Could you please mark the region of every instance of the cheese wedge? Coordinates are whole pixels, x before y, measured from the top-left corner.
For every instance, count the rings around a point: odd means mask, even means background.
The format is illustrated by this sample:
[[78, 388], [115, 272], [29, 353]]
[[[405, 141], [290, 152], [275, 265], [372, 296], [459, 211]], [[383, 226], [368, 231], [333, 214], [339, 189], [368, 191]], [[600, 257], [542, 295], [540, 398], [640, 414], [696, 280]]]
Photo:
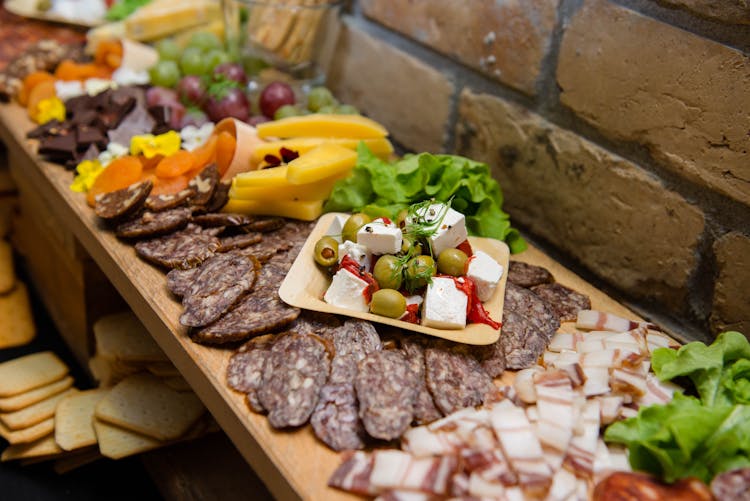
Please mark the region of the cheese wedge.
[[344, 178], [347, 174], [324, 179], [309, 184], [280, 186], [276, 187], [258, 186], [247, 186], [233, 185], [229, 193], [229, 198], [244, 200], [270, 201], [283, 200], [301, 200], [305, 201], [322, 200], [328, 199], [335, 183], [339, 180]]
[[323, 144], [296, 158], [287, 164], [287, 179], [290, 184], [298, 185], [307, 184], [335, 176], [347, 175], [356, 164], [357, 156], [356, 151], [334, 144]]
[[287, 166], [281, 166], [245, 172], [236, 174], [232, 182], [233, 187], [252, 187], [275, 188], [288, 186], [290, 184], [287, 180]]
[[362, 139], [387, 137], [388, 132], [382, 125], [369, 118], [357, 115], [314, 114], [299, 116], [295, 116], [273, 121], [262, 123], [257, 126], [258, 136], [262, 138], [319, 137], [332, 137]]
[[323, 200], [305, 201], [278, 200], [274, 201], [245, 200], [233, 199], [231, 197], [222, 210], [225, 212], [246, 214], [253, 215], [265, 215], [278, 216], [310, 221], [317, 219], [322, 214], [323, 206]]
[[253, 152], [253, 162], [259, 163], [269, 154], [280, 158], [280, 148], [286, 148], [302, 155], [308, 152], [314, 148], [323, 144], [335, 144], [349, 149], [356, 150], [359, 143], [362, 142], [368, 147], [373, 154], [383, 159], [387, 158], [392, 154], [394, 150], [393, 146], [387, 138], [362, 139], [346, 138], [302, 137], [298, 137], [263, 143], [256, 146]]
[[185, 29], [210, 22], [221, 18], [221, 12], [219, 3], [208, 0], [157, 0], [139, 9], [124, 21], [126, 37], [140, 41], [149, 41], [165, 37]]

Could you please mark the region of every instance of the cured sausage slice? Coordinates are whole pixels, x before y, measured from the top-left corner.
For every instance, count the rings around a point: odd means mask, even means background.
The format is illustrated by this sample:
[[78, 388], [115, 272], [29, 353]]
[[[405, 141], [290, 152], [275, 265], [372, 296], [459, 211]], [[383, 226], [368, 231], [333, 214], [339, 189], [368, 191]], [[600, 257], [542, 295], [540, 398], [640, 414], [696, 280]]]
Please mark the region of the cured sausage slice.
[[229, 387], [238, 392], [245, 393], [248, 406], [255, 412], [263, 412], [264, 410], [258, 398], [257, 392], [261, 384], [264, 364], [274, 340], [275, 335], [265, 335], [253, 339], [242, 345], [230, 358], [226, 374], [226, 380]]
[[287, 332], [278, 337], [271, 348], [264, 365], [262, 381], [258, 394], [261, 405], [268, 411], [268, 421], [275, 429], [301, 425], [307, 422], [317, 403], [319, 393], [328, 377], [330, 366], [330, 360], [325, 344], [315, 336], [306, 336], [291, 332]]
[[427, 387], [431, 394], [437, 408], [446, 415], [467, 407], [479, 405], [484, 402], [485, 397], [492, 394], [495, 388], [491, 378], [482, 368], [477, 360], [471, 356], [467, 349], [458, 345], [449, 345], [445, 343], [440, 343], [425, 350], [425, 362]]
[[210, 200], [204, 209], [208, 212], [219, 212], [229, 200], [229, 193], [231, 186], [231, 182], [219, 182], [214, 191]]
[[577, 320], [578, 311], [591, 309], [591, 302], [589, 297], [573, 290], [558, 283], [550, 283], [548, 284], [542, 284], [532, 287], [531, 290], [549, 304], [559, 317], [561, 322], [568, 322]]
[[262, 218], [258, 218], [248, 222], [243, 227], [243, 231], [254, 232], [269, 233], [281, 229], [285, 224], [285, 219], [278, 217], [264, 217]]
[[156, 212], [175, 208], [183, 205], [186, 203], [193, 193], [191, 189], [186, 189], [174, 194], [169, 194], [149, 195], [145, 202], [145, 208], [151, 211]]
[[368, 434], [375, 438], [390, 440], [400, 437], [408, 428], [413, 419], [415, 401], [419, 387], [417, 378], [403, 354], [399, 350], [373, 351], [359, 363], [355, 386], [360, 406], [359, 415]]
[[162, 235], [176, 231], [186, 227], [190, 220], [191, 216], [191, 210], [183, 207], [179, 207], [173, 209], [157, 212], [146, 211], [138, 217], [118, 225], [115, 232], [118, 237], [125, 238], [147, 238]]
[[252, 289], [257, 278], [260, 267], [260, 263], [252, 257], [233, 254], [218, 254], [205, 261], [193, 278], [193, 281], [182, 302], [184, 310], [180, 318], [180, 324], [191, 327], [200, 327], [210, 324], [231, 308], [238, 300]]
[[253, 217], [241, 214], [229, 213], [207, 213], [194, 216], [192, 221], [196, 224], [203, 227], [232, 227], [243, 226], [251, 223], [254, 219]]
[[253, 290], [238, 302], [235, 306], [214, 322], [200, 329], [191, 332], [191, 337], [194, 341], [211, 344], [217, 344], [240, 341], [254, 335], [276, 331], [286, 326], [295, 320], [300, 315], [300, 310], [281, 301], [278, 295], [278, 288], [285, 275], [283, 271], [273, 265], [267, 264], [262, 266]]
[[506, 356], [501, 339], [489, 345], [475, 346], [471, 348], [473, 354], [487, 374], [492, 378], [502, 375], [506, 368]]
[[347, 383], [327, 384], [322, 388], [318, 402], [310, 420], [314, 432], [317, 437], [335, 451], [362, 449], [365, 445], [366, 433], [361, 420], [358, 415], [357, 397], [352, 382]]
[[334, 332], [344, 324], [341, 319], [335, 315], [321, 312], [317, 312], [309, 310], [305, 310], [294, 322], [289, 329], [302, 334], [314, 334], [329, 342], [333, 342]]
[[111, 220], [125, 217], [134, 213], [141, 209], [153, 186], [152, 181], [146, 180], [131, 185], [126, 188], [103, 194], [97, 196], [94, 210], [96, 215], [104, 219]]
[[246, 248], [258, 243], [262, 240], [262, 235], [259, 233], [246, 233], [242, 234], [223, 237], [219, 237], [221, 243], [218, 252], [228, 252], [234, 250]]
[[192, 179], [188, 182], [188, 187], [192, 192], [189, 202], [195, 206], [205, 206], [210, 202], [217, 186], [220, 178], [216, 164], [210, 164]]
[[512, 369], [521, 369], [533, 366], [548, 344], [551, 338], [560, 326], [559, 318], [541, 298], [529, 290], [510, 283], [506, 285], [503, 319], [503, 327], [501, 341], [505, 352], [507, 368]]
[[167, 288], [174, 294], [181, 297], [189, 293], [192, 283], [200, 270], [197, 266], [196, 268], [182, 269], [176, 269], [170, 270], [167, 274]]
[[717, 500], [750, 501], [750, 468], [746, 467], [727, 471], [716, 476], [711, 482], [710, 487], [713, 494]]
[[337, 356], [353, 355], [356, 363], [365, 358], [368, 354], [382, 349], [382, 345], [380, 337], [372, 324], [368, 321], [356, 319], [347, 319], [341, 327], [333, 331], [333, 345]]
[[510, 261], [508, 270], [507, 281], [516, 285], [527, 288], [544, 283], [551, 283], [553, 280], [551, 273], [543, 267], [529, 264], [517, 261]]
[[416, 375], [419, 383], [418, 394], [415, 400], [414, 409], [414, 421], [420, 425], [430, 423], [444, 416], [436, 406], [432, 396], [427, 387], [426, 379], [425, 356], [424, 339], [410, 336], [404, 338], [401, 344], [401, 348], [410, 364], [411, 369]]
[[180, 268], [184, 269], [194, 267], [212, 256], [221, 244], [216, 236], [206, 232], [200, 232], [188, 225], [185, 229], [163, 236], [140, 241], [135, 244], [135, 249], [138, 255], [144, 259], [160, 266], [168, 268]]

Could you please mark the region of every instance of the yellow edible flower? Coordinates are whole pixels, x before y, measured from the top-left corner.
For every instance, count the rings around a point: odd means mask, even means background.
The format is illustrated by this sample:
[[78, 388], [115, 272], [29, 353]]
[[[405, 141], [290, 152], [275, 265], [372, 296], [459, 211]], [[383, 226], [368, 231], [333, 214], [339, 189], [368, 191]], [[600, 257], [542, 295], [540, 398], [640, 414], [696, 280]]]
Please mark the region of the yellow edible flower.
[[175, 153], [180, 149], [181, 141], [180, 134], [172, 130], [163, 134], [155, 136], [150, 134], [135, 136], [131, 139], [130, 152], [133, 155], [143, 154], [148, 159], [152, 158], [158, 155], [169, 156]]
[[99, 160], [95, 159], [96, 160], [85, 160], [79, 163], [76, 168], [77, 175], [70, 187], [72, 191], [85, 193], [92, 187], [96, 179], [104, 169]]
[[46, 99], [39, 102], [37, 106], [36, 112], [33, 118], [39, 124], [43, 124], [55, 119], [61, 122], [65, 120], [66, 110], [63, 102], [58, 97], [54, 97]]

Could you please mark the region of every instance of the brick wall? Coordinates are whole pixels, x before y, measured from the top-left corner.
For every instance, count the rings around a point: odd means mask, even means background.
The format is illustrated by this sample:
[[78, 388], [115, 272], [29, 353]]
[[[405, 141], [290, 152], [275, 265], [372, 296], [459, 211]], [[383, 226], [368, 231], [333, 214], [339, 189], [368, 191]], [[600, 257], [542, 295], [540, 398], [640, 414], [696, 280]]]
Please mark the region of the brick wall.
[[453, 152], [487, 162], [504, 190], [506, 211], [533, 242], [642, 313], [693, 337], [705, 338], [729, 327], [750, 334], [750, 0], [354, 0], [348, 10], [328, 79], [336, 94], [387, 126], [397, 142], [412, 151]]

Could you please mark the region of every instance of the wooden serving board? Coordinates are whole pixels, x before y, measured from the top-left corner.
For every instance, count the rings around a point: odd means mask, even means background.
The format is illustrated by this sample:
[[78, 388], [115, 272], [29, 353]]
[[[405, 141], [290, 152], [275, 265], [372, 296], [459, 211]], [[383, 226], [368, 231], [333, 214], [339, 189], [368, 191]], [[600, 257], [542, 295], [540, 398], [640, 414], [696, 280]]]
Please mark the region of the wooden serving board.
[[[70, 191], [73, 174], [57, 165], [38, 161], [35, 142], [25, 139], [25, 134], [34, 127], [21, 107], [10, 105], [0, 105], [0, 137], [9, 150], [13, 175], [38, 191], [101, 268], [207, 407], [243, 456], [277, 499], [345, 500], [357, 497], [326, 487], [327, 480], [340, 462], [340, 456], [315, 439], [309, 426], [289, 431], [278, 431], [271, 428], [265, 416], [253, 413], [246, 406], [243, 396], [232, 391], [225, 385], [224, 376], [231, 350], [207, 347], [192, 342], [178, 321], [182, 306], [166, 290], [165, 273], [139, 259], [132, 247], [117, 240], [113, 233], [106, 229], [86, 204], [84, 195]], [[559, 282], [590, 296], [594, 308], [630, 318], [638, 318], [632, 312], [535, 249], [531, 248], [513, 259], [543, 266], [550, 270]], [[507, 374], [502, 380], [509, 381], [513, 374]], [[572, 328], [570, 323], [562, 328]]]

